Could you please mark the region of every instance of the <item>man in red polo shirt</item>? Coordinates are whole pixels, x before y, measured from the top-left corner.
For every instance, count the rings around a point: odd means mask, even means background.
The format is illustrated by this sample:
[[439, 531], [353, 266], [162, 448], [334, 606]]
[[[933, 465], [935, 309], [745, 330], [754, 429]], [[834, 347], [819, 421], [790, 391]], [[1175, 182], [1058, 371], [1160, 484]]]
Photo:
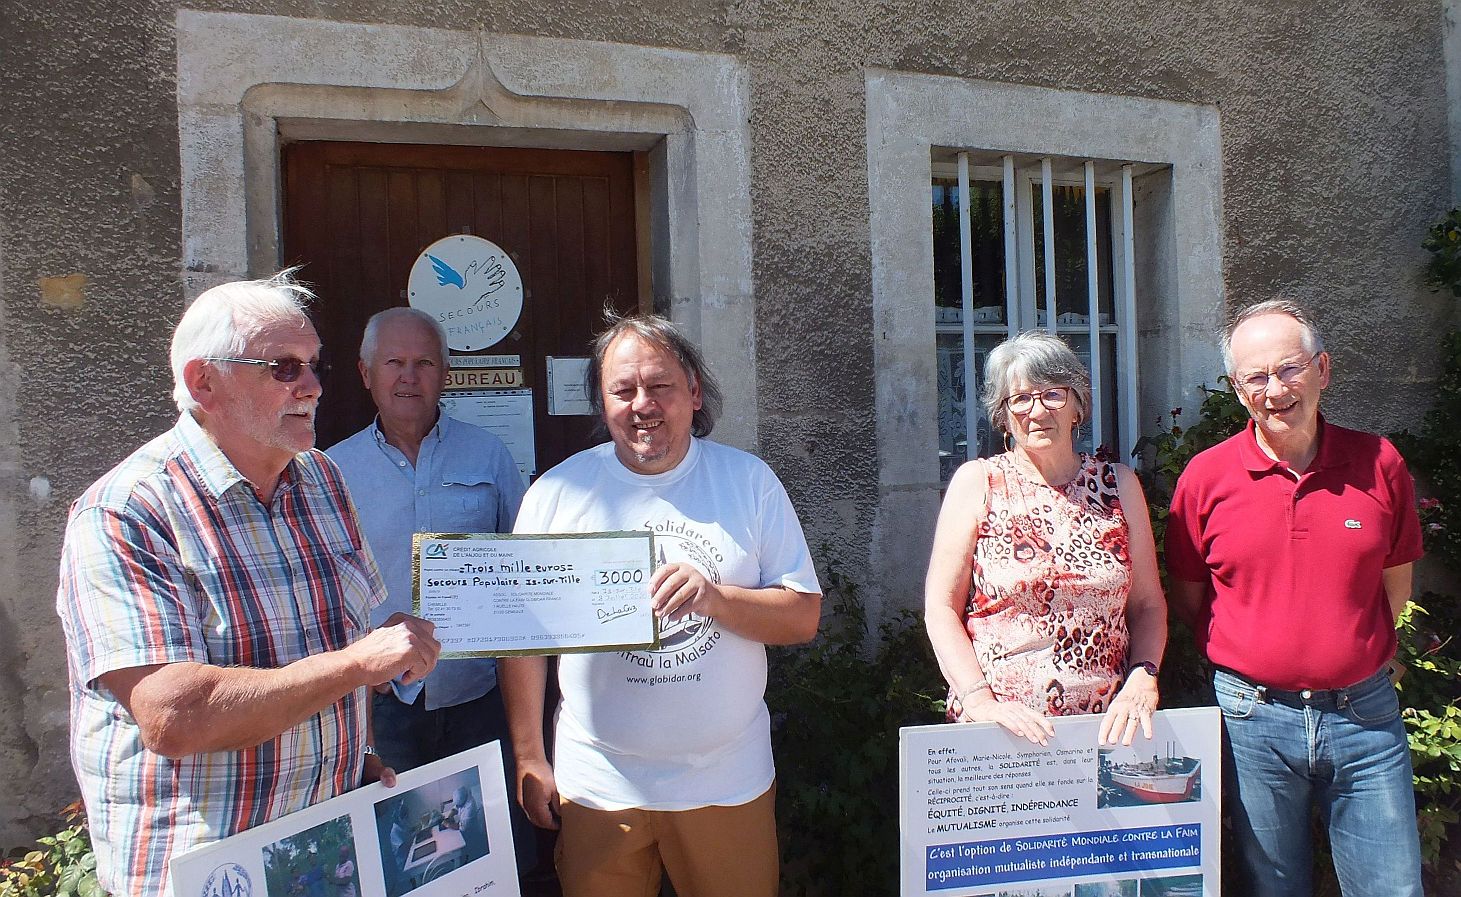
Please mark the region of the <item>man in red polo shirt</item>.
[[1227, 371], [1252, 419], [1244, 431], [1194, 458], [1181, 476], [1173, 498], [1166, 543], [1171, 599], [1215, 667], [1214, 688], [1225, 722], [1228, 807], [1249, 882], [1238, 892], [1262, 897], [1311, 894], [1310, 813], [1316, 805], [1329, 832], [1335, 866], [1344, 895], [1422, 895], [1410, 757], [1396, 693], [1386, 673], [1396, 647], [1395, 621], [1411, 593], [1412, 563], [1423, 553], [1411, 477], [1395, 448], [1382, 437], [1329, 424], [1319, 412], [1319, 397], [1331, 380], [1331, 361], [1307, 312], [1291, 302], [1269, 301], [1244, 309], [1225, 330], [1223, 352]]

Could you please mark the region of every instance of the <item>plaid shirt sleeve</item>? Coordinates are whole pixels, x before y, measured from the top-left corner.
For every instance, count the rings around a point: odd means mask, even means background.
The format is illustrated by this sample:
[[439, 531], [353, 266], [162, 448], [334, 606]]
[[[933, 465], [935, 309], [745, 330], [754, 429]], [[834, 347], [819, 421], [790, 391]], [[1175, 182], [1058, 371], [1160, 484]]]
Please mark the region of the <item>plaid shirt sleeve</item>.
[[93, 505], [75, 512], [68, 524], [62, 556], [58, 608], [69, 641], [78, 682], [92, 688], [99, 677], [112, 670], [182, 661], [207, 662], [199, 614], [173, 539], [158, 519]]

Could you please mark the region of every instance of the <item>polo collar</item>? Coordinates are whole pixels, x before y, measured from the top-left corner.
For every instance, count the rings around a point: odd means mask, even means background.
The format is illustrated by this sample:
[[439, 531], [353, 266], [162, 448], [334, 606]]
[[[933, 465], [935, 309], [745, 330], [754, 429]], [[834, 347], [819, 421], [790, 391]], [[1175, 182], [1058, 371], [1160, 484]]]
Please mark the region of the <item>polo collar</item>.
[[[183, 411], [175, 429], [182, 454], [191, 465], [199, 481], [214, 499], [219, 499], [232, 488], [242, 484], [252, 491], [253, 486], [238, 470], [196, 420], [190, 412]], [[275, 496], [297, 484], [318, 488], [325, 486], [315, 466], [300, 463], [305, 452], [292, 459], [281, 474]]]
[[[1288, 468], [1279, 461], [1268, 456], [1257, 443], [1256, 434], [1256, 422], [1250, 418], [1246, 425], [1243, 438], [1240, 442], [1242, 460], [1246, 469], [1254, 473], [1264, 473]], [[1332, 445], [1333, 441], [1329, 436], [1327, 423], [1321, 411], [1318, 417], [1317, 437], [1319, 441], [1319, 448], [1313, 461], [1307, 469], [1306, 473], [1335, 466], [1343, 463], [1344, 459]]]

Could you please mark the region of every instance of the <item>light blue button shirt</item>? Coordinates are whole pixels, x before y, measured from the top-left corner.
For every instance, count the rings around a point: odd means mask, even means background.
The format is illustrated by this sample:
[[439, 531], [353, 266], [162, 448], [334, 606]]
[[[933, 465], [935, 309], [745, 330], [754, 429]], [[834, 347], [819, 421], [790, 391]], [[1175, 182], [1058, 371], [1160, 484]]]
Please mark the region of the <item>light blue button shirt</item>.
[[[374, 554], [389, 593], [387, 599], [372, 612], [372, 625], [380, 625], [394, 612], [412, 612], [412, 537], [415, 532], [511, 532], [525, 488], [521, 474], [502, 440], [482, 429], [442, 414], [421, 444], [415, 466], [386, 439], [377, 421], [327, 451], [344, 474], [366, 538]], [[452, 706], [479, 698], [496, 685], [495, 660], [489, 659], [441, 661], [424, 682], [427, 710]], [[422, 686], [393, 683], [398, 699], [412, 704]]]

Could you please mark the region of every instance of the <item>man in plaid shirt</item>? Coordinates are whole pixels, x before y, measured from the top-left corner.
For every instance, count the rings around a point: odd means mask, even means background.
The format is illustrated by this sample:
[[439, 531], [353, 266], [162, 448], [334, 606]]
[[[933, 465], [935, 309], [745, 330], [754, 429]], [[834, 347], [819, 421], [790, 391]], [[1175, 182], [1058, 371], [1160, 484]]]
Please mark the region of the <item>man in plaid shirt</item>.
[[171, 358], [180, 421], [97, 481], [72, 506], [62, 554], [57, 606], [66, 636], [71, 697], [71, 757], [88, 811], [101, 885], [114, 895], [167, 895], [171, 890], [168, 863], [172, 856], [332, 797], [377, 778], [392, 779], [368, 745], [367, 689], [395, 677], [414, 682], [433, 669], [440, 649], [428, 622], [401, 614], [371, 632], [368, 619], [385, 592], [338, 469], [313, 447], [315, 411], [321, 391], [318, 335], [303, 311], [310, 292], [282, 275], [265, 281], [228, 283], [207, 291], [187, 310], [173, 335]]

